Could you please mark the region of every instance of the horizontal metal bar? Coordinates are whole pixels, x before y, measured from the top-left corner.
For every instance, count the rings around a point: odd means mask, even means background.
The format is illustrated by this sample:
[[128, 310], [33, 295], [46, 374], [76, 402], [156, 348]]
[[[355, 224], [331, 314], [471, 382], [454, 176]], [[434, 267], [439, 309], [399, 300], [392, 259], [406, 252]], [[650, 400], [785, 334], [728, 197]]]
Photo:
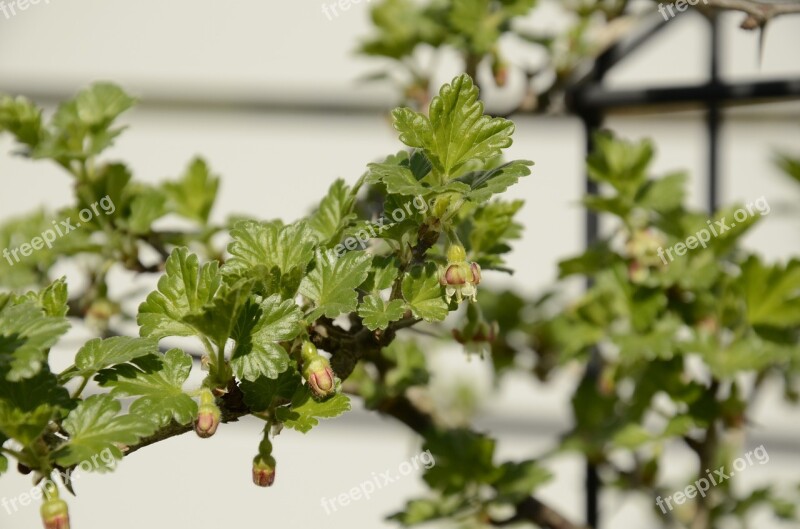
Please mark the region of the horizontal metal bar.
[[571, 93], [568, 98], [568, 106], [574, 112], [579, 114], [593, 110], [632, 109], [642, 107], [654, 107], [674, 105], [705, 106], [711, 103], [733, 103], [744, 104], [763, 103], [789, 99], [800, 99], [800, 78], [792, 79], [734, 83], [707, 84], [658, 88], [608, 89], [599, 84], [593, 83]]

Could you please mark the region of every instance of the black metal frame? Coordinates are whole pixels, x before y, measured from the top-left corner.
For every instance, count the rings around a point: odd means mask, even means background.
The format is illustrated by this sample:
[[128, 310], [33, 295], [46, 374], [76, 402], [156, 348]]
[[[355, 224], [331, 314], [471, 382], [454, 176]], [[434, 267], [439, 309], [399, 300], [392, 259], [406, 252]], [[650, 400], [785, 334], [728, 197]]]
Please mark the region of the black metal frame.
[[[708, 17], [710, 42], [709, 78], [707, 82], [699, 85], [613, 90], [603, 87], [604, 78], [613, 67], [663, 29], [667, 22], [656, 16], [653, 23], [644, 23], [644, 30], [627, 40], [612, 47], [599, 56], [589, 73], [567, 93], [567, 105], [570, 111], [581, 119], [584, 127], [587, 154], [593, 150], [593, 136], [602, 127], [606, 114], [613, 110], [638, 110], [668, 112], [689, 106], [706, 109], [705, 122], [708, 146], [707, 205], [709, 212], [717, 210], [720, 190], [719, 166], [720, 136], [724, 105], [761, 103], [800, 98], [800, 78], [750, 82], [726, 83], [721, 78], [719, 68], [721, 52], [721, 31], [718, 13]], [[601, 485], [596, 466], [587, 460], [585, 485], [586, 491], [585, 514], [587, 524], [594, 529], [600, 528], [599, 496]], [[585, 219], [585, 243], [588, 248], [599, 239], [598, 216], [593, 212], [587, 211]], [[595, 355], [586, 370], [585, 377], [596, 379], [599, 373], [599, 358]], [[597, 194], [598, 186], [587, 174], [585, 187], [588, 194]]]

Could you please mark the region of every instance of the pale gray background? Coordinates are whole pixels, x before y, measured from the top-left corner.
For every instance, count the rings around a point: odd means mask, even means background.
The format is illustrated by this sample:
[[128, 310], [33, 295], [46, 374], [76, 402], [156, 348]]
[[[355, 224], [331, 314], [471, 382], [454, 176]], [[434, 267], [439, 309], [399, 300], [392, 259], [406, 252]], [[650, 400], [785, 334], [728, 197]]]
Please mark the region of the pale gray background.
[[[260, 217], [294, 219], [306, 212], [335, 176], [354, 181], [368, 162], [401, 148], [381, 112], [353, 115], [277, 110], [282, 105], [333, 106], [358, 103], [388, 108], [396, 102], [389, 88], [355, 83], [357, 77], [376, 68], [376, 62], [353, 56], [357, 39], [368, 32], [366, 1], [331, 21], [324, 17], [319, 0], [214, 2], [206, 0], [138, 1], [50, 0], [7, 20], [0, 13], [0, 91], [58, 96], [71, 94], [93, 80], [114, 80], [146, 101], [123, 119], [131, 127], [108, 155], [128, 161], [138, 178], [153, 182], [177, 175], [193, 155], [201, 153], [224, 178], [216, 214], [218, 221], [235, 212]], [[322, 425], [306, 436], [288, 431], [275, 442], [279, 476], [273, 489], [261, 490], [250, 484], [250, 460], [259, 440], [257, 420], [222, 427], [216, 437], [202, 441], [190, 434], [138, 452], [112, 475], [88, 475], [78, 481], [79, 498], [69, 500], [75, 528], [198, 527], [383, 527], [382, 517], [425, 488], [415, 475], [328, 517], [318, 503], [404, 461], [419, 451], [418, 441], [400, 425], [357, 410], [342, 418]], [[511, 156], [535, 159], [534, 175], [517, 186], [510, 195], [528, 200], [520, 217], [528, 229], [509, 261], [520, 272], [513, 278], [491, 277], [487, 280], [532, 293], [553, 283], [557, 260], [581, 250], [582, 212], [576, 205], [582, 191], [582, 127], [572, 118], [520, 117]], [[797, 205], [800, 188], [790, 185], [768, 161], [774, 148], [800, 150], [799, 104], [752, 107], [725, 114], [722, 199], [749, 202], [765, 194], [774, 211], [747, 239], [748, 245], [775, 259], [799, 253], [800, 235]], [[566, 372], [545, 387], [524, 376], [510, 379], [499, 396], [481, 407], [476, 421], [498, 438], [502, 457], [534, 457], [552, 448], [570, 423], [568, 396], [579, 374]], [[692, 14], [673, 21], [656, 40], [612, 72], [610, 84], [620, 86], [704, 81], [707, 56], [705, 22]], [[693, 175], [692, 202], [704, 205], [705, 138], [701, 113], [686, 112], [674, 116], [614, 117], [608, 124], [623, 135], [634, 138], [649, 134], [659, 146], [657, 171], [685, 168]], [[725, 17], [723, 73], [730, 80], [799, 75], [800, 18], [778, 20], [769, 31], [763, 62], [758, 66], [756, 36], [736, 29], [740, 16]], [[748, 447], [765, 443], [771, 461], [741, 474], [743, 488], [797, 477], [800, 414], [781, 403], [777, 385], [771, 397], [759, 401]], [[0, 140], [0, 219], [23, 213], [41, 204], [56, 207], [70, 201], [70, 180], [52, 165], [32, 163], [10, 156], [10, 141]], [[557, 478], [540, 492], [541, 497], [577, 520], [583, 510], [582, 461], [576, 457], [558, 457], [551, 466]], [[431, 354], [441, 373], [435, 384], [444, 390], [467, 380], [488, 395], [488, 367], [476, 359], [469, 363], [458, 351]], [[629, 496], [625, 502], [610, 494], [603, 497], [604, 527], [636, 528], [649, 526], [653, 498]], [[148, 97], [261, 102], [263, 108], [168, 108], [147, 106]], [[38, 507], [29, 506], [10, 516], [0, 507], [0, 529], [38, 527]], [[0, 497], [15, 497], [30, 488], [30, 479], [11, 473], [0, 480]], [[78, 329], [54, 356], [56, 366], [66, 365], [85, 336]], [[671, 457], [667, 476], [679, 481], [693, 460], [677, 450]], [[444, 62], [442, 82], [458, 71], [458, 64]], [[763, 516], [755, 524], [760, 528], [781, 527]], [[118, 292], [131, 288], [128, 276], [119, 276]], [[535, 24], [561, 23], [559, 19], [542, 17]]]

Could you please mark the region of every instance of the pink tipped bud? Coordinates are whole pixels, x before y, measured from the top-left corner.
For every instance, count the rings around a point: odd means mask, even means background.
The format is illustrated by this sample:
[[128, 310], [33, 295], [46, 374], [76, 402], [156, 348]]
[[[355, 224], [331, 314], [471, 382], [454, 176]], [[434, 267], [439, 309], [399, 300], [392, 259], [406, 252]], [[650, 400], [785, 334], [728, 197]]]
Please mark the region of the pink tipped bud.
[[471, 283], [476, 286], [480, 283], [481, 279], [481, 268], [477, 263], [473, 262], [470, 266], [470, 270], [472, 274], [472, 279]]
[[314, 396], [318, 398], [324, 398], [333, 394], [336, 390], [336, 382], [334, 373], [327, 359], [323, 357], [317, 357], [307, 364], [305, 371], [305, 377]]
[[443, 283], [452, 286], [464, 285], [467, 281], [467, 273], [462, 264], [453, 264], [448, 266], [443, 275]]
[[276, 471], [276, 463], [274, 457], [258, 455], [254, 458], [252, 470], [253, 481], [256, 486], [263, 487], [269, 487], [274, 483]]
[[68, 509], [67, 503], [59, 498], [51, 498], [42, 504], [40, 511], [43, 523], [45, 529], [70, 529]]
[[495, 56], [492, 63], [492, 72], [495, 82], [498, 87], [503, 87], [507, 85], [509, 71], [508, 66], [503, 60], [496, 56]]
[[214, 435], [220, 423], [221, 415], [219, 408], [213, 404], [202, 404], [199, 408], [198, 414], [195, 423], [195, 431], [200, 438], [208, 438]]

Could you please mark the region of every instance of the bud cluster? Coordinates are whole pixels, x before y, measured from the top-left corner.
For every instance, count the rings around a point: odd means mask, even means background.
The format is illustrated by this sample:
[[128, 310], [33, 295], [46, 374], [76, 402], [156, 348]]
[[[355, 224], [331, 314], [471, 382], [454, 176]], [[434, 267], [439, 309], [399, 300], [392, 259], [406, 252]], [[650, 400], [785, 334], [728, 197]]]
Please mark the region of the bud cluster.
[[632, 282], [639, 284], [646, 282], [650, 277], [652, 271], [662, 267], [662, 262], [657, 253], [659, 249], [664, 246], [666, 242], [664, 237], [658, 232], [649, 228], [634, 231], [627, 242], [625, 247], [627, 255], [631, 260], [628, 266], [628, 275]]

